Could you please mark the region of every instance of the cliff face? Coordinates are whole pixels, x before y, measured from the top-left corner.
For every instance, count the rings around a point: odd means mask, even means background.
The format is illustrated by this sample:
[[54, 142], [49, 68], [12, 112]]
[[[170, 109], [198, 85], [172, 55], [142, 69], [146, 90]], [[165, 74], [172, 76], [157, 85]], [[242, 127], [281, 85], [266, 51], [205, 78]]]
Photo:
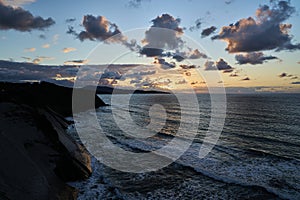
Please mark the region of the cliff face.
[[[72, 181], [84, 179], [90, 176], [91, 172], [90, 157], [87, 151], [80, 145], [75, 142], [65, 131], [68, 125], [63, 117], [72, 113], [72, 89], [62, 87], [47, 83], [37, 84], [23, 84], [1, 83], [0, 110], [0, 158], [1, 162], [0, 167], [0, 199], [76, 199], [77, 191], [65, 183], [68, 181]], [[95, 97], [97, 107], [105, 105], [98, 97]]]

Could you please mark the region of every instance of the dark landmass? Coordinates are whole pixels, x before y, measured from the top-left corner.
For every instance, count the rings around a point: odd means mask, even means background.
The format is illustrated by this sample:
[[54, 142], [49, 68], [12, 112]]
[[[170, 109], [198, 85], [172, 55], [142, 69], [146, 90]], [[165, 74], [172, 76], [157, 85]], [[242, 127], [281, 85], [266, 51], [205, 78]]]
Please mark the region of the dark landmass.
[[[72, 89], [63, 87], [48, 83], [20, 84], [1, 82], [0, 108], [1, 123], [0, 136], [0, 199], [76, 199], [77, 195], [77, 190], [65, 183], [71, 181], [82, 180], [87, 178], [92, 174], [90, 156], [85, 149], [66, 133], [66, 129], [68, 124], [63, 117], [72, 115]], [[96, 108], [97, 107], [106, 105], [94, 93], [95, 103]], [[90, 91], [80, 91], [85, 95], [91, 95]], [[91, 109], [83, 105], [80, 109]]]
[[[107, 86], [97, 86], [96, 93], [99, 94], [131, 94], [131, 93], [138, 94], [170, 94], [169, 92], [153, 90], [133, 90], [135, 91], [128, 89], [120, 89]], [[91, 89], [94, 87], [85, 87], [85, 89]]]
[[[0, 82], [1, 90], [1, 101], [5, 101], [7, 100], [30, 105], [36, 107], [47, 107], [65, 117], [72, 115], [72, 100], [73, 88], [70, 88], [56, 85], [52, 83], [45, 82], [37, 83], [16, 83]], [[83, 89], [78, 89], [78, 94], [83, 96], [88, 99], [89, 98], [95, 98], [95, 107], [103, 106], [107, 105], [98, 97], [94, 95], [92, 91]], [[78, 111], [83, 111], [91, 108], [87, 105], [83, 103], [80, 107]]]

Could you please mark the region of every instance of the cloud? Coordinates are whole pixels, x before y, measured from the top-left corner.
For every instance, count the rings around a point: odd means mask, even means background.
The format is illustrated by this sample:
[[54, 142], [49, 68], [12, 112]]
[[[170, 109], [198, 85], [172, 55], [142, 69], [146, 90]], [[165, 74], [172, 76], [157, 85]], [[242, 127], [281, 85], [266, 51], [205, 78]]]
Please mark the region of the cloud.
[[245, 64], [250, 64], [254, 65], [258, 64], [262, 64], [267, 61], [270, 60], [278, 59], [277, 57], [273, 56], [266, 56], [261, 52], [249, 52], [251, 53], [240, 54], [236, 55], [235, 58], [238, 64], [242, 65]]
[[[140, 7], [142, 2], [146, 0], [130, 0], [128, 4], [130, 6], [128, 7], [139, 8]], [[149, 1], [151, 0], [147, 0]]]
[[206, 54], [201, 52], [197, 49], [192, 50], [190, 49], [189, 51], [185, 52], [176, 51], [175, 53], [167, 53], [166, 55], [167, 57], [171, 57], [177, 61], [178, 62], [180, 62], [185, 59], [198, 59], [203, 58], [207, 59], [209, 57]]
[[188, 65], [182, 64], [184, 65], [179, 65], [179, 67], [181, 67], [183, 69], [194, 69], [198, 67], [195, 65]]
[[201, 52], [197, 49], [196, 49], [192, 51], [191, 51], [188, 56], [187, 58], [190, 59], [196, 59], [203, 58], [207, 58], [209, 57], [205, 54]]
[[0, 0], [0, 30], [6, 30], [13, 29], [19, 31], [25, 32], [26, 31], [31, 31], [36, 29], [39, 30], [43, 30], [55, 24], [55, 22], [52, 18], [44, 19], [42, 17], [38, 16], [33, 16], [30, 12], [23, 9], [19, 7], [14, 8], [14, 7], [7, 5], [4, 4], [2, 0]]
[[153, 48], [147, 47], [145, 47], [141, 49], [140, 54], [145, 55], [148, 57], [152, 57], [161, 56], [163, 52], [163, 49]]
[[174, 83], [178, 85], [184, 84], [187, 84], [188, 83], [185, 79], [181, 79], [183, 80], [180, 80], [176, 82]]
[[[163, 53], [163, 49], [168, 49], [175, 50], [182, 46], [183, 44], [181, 37], [183, 33], [183, 28], [179, 27], [180, 21], [182, 21], [178, 18], [175, 18], [172, 16], [168, 14], [162, 14], [161, 16], [157, 16], [156, 18], [151, 21], [152, 22], [152, 26], [145, 32], [145, 37], [142, 42], [145, 44], [141, 50], [140, 53], [147, 56], [151, 57], [155, 56], [159, 56]], [[155, 48], [159, 50], [152, 49]]]
[[103, 16], [98, 16], [96, 17], [92, 15], [84, 15], [82, 24], [85, 29], [84, 31], [78, 32], [75, 30], [73, 26], [68, 26], [68, 29], [66, 33], [69, 34], [73, 35], [77, 38], [82, 41], [82, 42], [86, 40], [97, 41], [101, 41], [107, 43], [107, 44], [112, 43], [119, 43], [130, 49], [131, 51], [140, 52], [141, 49], [136, 40], [133, 39], [129, 41], [127, 39], [122, 33], [119, 29], [117, 25], [109, 21]]
[[31, 47], [33, 48], [27, 48], [23, 50], [26, 52], [35, 52], [36, 50], [36, 48], [35, 48]]
[[233, 68], [229, 69], [223, 70], [223, 73], [230, 73], [234, 71], [234, 69]]
[[76, 21], [76, 18], [69, 18], [64, 21], [67, 23], [71, 23]]
[[181, 62], [185, 59], [193, 59], [208, 58], [208, 56], [197, 49], [192, 49], [185, 45], [184, 41], [182, 40], [182, 36], [184, 32], [184, 28], [180, 27], [181, 18], [175, 18], [169, 14], [163, 14], [151, 20], [152, 24], [150, 28], [145, 32], [145, 37], [142, 41], [144, 46], [140, 47], [139, 53], [148, 57], [157, 57], [162, 60], [156, 60], [155, 62], [168, 66], [172, 68], [175, 67], [175, 63], [171, 62], [167, 62], [163, 57], [167, 57], [176, 60], [177, 62]]
[[188, 29], [191, 31], [199, 30], [200, 29], [203, 22], [202, 23], [203, 19], [202, 18], [198, 18], [200, 19], [195, 20], [195, 24]]
[[163, 58], [157, 58], [156, 56], [154, 63], [155, 64], [160, 64], [162, 69], [166, 69], [175, 68], [176, 66], [177, 65], [173, 62], [168, 62]]
[[104, 41], [108, 43], [115, 42], [124, 42], [125, 40], [124, 36], [121, 33], [121, 32], [116, 24], [112, 23], [109, 21], [103, 16], [98, 16], [96, 17], [92, 15], [84, 15], [82, 24], [85, 29], [85, 30], [78, 33], [74, 30], [74, 27], [70, 26], [69, 27], [69, 31], [68, 29], [67, 33], [75, 35], [78, 39], [82, 41], [87, 40], [96, 41], [96, 40], [100, 41]]
[[226, 50], [230, 53], [245, 52], [251, 52], [267, 50], [274, 50], [278, 51], [287, 50], [300, 50], [300, 44], [291, 44], [292, 37], [289, 33], [289, 29], [293, 26], [290, 24], [283, 24], [284, 21], [291, 17], [291, 15], [295, 12], [295, 8], [290, 5], [290, 1], [280, 1], [272, 0], [273, 6], [271, 9], [268, 5], [263, 5], [259, 7], [256, 11], [256, 17], [255, 19], [251, 17], [245, 19], [241, 19], [237, 22], [228, 26], [223, 27], [218, 35], [212, 37], [213, 40], [222, 40], [228, 43]]
[[78, 50], [77, 49], [72, 47], [67, 47], [69, 48], [65, 48], [61, 51], [64, 53], [68, 53], [74, 51]]
[[28, 62], [32, 61], [31, 60], [31, 58], [30, 57], [26, 57], [22, 56], [24, 57], [20, 57], [26, 60]]
[[65, 60], [64, 65], [83, 65], [88, 63], [88, 60], [71, 60], [70, 61], [66, 61]]
[[35, 64], [39, 64], [45, 60], [52, 60], [56, 58], [52, 57], [44, 56], [40, 56], [32, 60], [32, 63]]
[[41, 46], [43, 47], [41, 48], [50, 48], [50, 44], [45, 44]]
[[122, 75], [117, 71], [106, 71], [102, 74], [101, 79], [115, 79], [113, 80], [117, 79], [121, 79], [122, 77]]
[[35, 2], [37, 0], [2, 0], [3, 4], [8, 6], [17, 7], [21, 7], [19, 6], [23, 5]]
[[236, 72], [229, 75], [231, 77], [238, 77], [239, 76]]
[[202, 38], [206, 37], [210, 35], [215, 32], [217, 28], [215, 26], [211, 26], [211, 27], [204, 29], [201, 33]]
[[278, 77], [282, 78], [286, 78], [284, 77], [289, 78], [292, 80], [297, 79], [298, 79], [298, 76], [291, 74], [289, 74], [284, 72], [280, 74], [279, 73]]
[[134, 77], [147, 76], [156, 74], [156, 71], [154, 70], [150, 70], [148, 71], [144, 71], [136, 72], [131, 74], [127, 74], [125, 75], [127, 78], [132, 77]]
[[241, 79], [241, 81], [249, 81], [251, 79], [248, 77], [244, 77], [246, 78]]
[[[0, 80], [5, 81], [17, 82], [27, 80], [48, 81], [68, 86], [72, 87], [73, 86], [72, 82], [77, 74], [78, 68], [71, 66], [64, 66], [42, 65], [37, 65], [32, 62], [31, 58], [25, 58], [29, 62], [25, 63], [24, 62], [20, 63], [4, 61], [0, 61]], [[41, 56], [41, 59], [46, 58], [43, 56]], [[51, 57], [46, 57], [49, 58]]]
[[68, 27], [68, 31], [67, 29], [66, 33], [69, 34], [73, 35], [78, 36], [78, 34], [75, 30], [74, 27], [69, 25]]
[[293, 82], [290, 84], [299, 85], [300, 83], [300, 81], [296, 81], [298, 82]]
[[225, 4], [229, 5], [230, 4], [234, 2], [234, 0], [225, 0]]
[[57, 43], [59, 39], [59, 34], [55, 34], [55, 36], [54, 34], [52, 40], [53, 44], [57, 44]]
[[277, 75], [281, 78], [288, 76], [287, 75], [287, 73], [283, 72], [285, 73], [281, 73], [280, 75]]
[[229, 70], [233, 69], [224, 59], [220, 58], [219, 61], [215, 62], [211, 61], [206, 61], [204, 65], [205, 70], [209, 71], [210, 70]]
[[44, 34], [40, 34], [39, 37], [41, 39], [46, 39], [46, 35]]

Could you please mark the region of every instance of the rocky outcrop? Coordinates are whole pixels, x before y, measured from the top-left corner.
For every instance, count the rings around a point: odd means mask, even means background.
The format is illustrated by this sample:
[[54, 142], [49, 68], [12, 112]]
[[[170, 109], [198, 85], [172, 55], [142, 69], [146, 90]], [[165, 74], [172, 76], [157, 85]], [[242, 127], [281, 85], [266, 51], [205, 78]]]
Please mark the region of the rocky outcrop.
[[[37, 84], [23, 84], [1, 83], [0, 119], [0, 158], [1, 162], [0, 167], [0, 199], [76, 199], [77, 194], [77, 190], [66, 184], [66, 182], [84, 179], [90, 176], [91, 172], [90, 156], [84, 147], [74, 141], [66, 132], [68, 124], [63, 118], [72, 113], [72, 89], [62, 87], [47, 83]], [[97, 97], [95, 97], [97, 107], [105, 104]]]

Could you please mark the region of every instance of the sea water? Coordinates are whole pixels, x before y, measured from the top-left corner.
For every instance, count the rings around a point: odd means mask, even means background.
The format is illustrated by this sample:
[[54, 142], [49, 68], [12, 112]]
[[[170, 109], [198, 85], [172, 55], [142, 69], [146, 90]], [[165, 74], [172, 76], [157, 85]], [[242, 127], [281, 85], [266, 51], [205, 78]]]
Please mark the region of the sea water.
[[[168, 166], [153, 172], [137, 173], [128, 173], [119, 171], [104, 165], [95, 158], [92, 159], [93, 173], [88, 180], [69, 184], [80, 189], [79, 199], [254, 199], [300, 199], [300, 94], [227, 94], [226, 103], [227, 108], [225, 123], [221, 134], [213, 149], [203, 158], [199, 158], [199, 151], [207, 132], [211, 118], [211, 99], [209, 94], [197, 94], [199, 113], [195, 109], [195, 105], [190, 104], [188, 108], [181, 109], [180, 104], [174, 95], [166, 94], [133, 94], [130, 99], [129, 105], [113, 105], [96, 109], [99, 124], [109, 139], [116, 145], [127, 151], [142, 153], [153, 151], [163, 147], [175, 137], [185, 140], [191, 139], [191, 135], [195, 136], [189, 149], [177, 160]], [[161, 104], [167, 112], [167, 121], [162, 120], [163, 127], [155, 136], [145, 139], [130, 137], [121, 130], [112, 113], [121, 115], [125, 112], [129, 113], [132, 120], [139, 126], [145, 126], [150, 123], [149, 108], [155, 104]], [[197, 133], [186, 131], [180, 135], [176, 135], [183, 115], [191, 118], [190, 123], [199, 123]], [[111, 103], [111, 95], [101, 95], [100, 97], [107, 103]], [[87, 130], [95, 128], [86, 121], [80, 125]], [[72, 126], [69, 130], [70, 134], [76, 135], [76, 129]], [[127, 95], [118, 95], [113, 98], [125, 98]]]

